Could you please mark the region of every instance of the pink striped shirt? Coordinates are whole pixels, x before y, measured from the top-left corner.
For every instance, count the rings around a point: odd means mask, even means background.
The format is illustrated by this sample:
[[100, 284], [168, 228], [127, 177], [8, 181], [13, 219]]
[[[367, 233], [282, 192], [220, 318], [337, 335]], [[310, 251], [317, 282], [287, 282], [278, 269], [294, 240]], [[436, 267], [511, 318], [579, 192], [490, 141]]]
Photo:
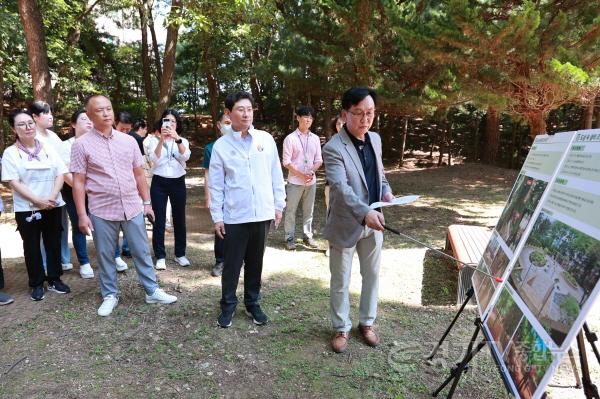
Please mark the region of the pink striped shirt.
[[111, 136], [107, 138], [95, 129], [75, 140], [72, 147], [71, 153], [70, 172], [86, 175], [85, 189], [88, 197], [90, 213], [100, 218], [111, 221], [130, 220], [139, 214], [143, 209], [134, 174], [133, 169], [142, 166], [143, 162], [138, 145], [133, 137], [113, 129]]
[[[321, 148], [319, 137], [313, 133], [309, 131], [307, 135], [303, 134], [297, 129], [285, 138], [283, 143], [282, 158], [282, 166], [287, 167], [290, 163], [298, 170], [307, 174], [312, 169], [316, 163], [322, 163]], [[288, 182], [297, 185], [312, 185], [316, 183], [315, 175], [309, 183], [305, 183], [303, 178], [292, 173], [288, 172]]]

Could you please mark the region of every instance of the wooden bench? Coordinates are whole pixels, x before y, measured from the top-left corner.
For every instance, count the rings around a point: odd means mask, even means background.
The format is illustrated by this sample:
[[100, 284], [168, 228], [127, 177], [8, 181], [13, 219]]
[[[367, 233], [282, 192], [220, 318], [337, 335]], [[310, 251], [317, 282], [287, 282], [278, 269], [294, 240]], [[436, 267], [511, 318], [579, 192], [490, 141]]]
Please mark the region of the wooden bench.
[[[448, 227], [446, 239], [446, 250], [451, 252], [454, 257], [462, 262], [469, 263], [476, 265], [478, 264], [490, 239], [493, 229], [488, 227], [455, 224]], [[467, 292], [471, 286], [471, 278], [474, 271], [470, 268], [465, 267], [462, 263], [456, 262], [457, 267], [459, 270], [459, 276], [457, 300], [458, 305], [464, 302]]]

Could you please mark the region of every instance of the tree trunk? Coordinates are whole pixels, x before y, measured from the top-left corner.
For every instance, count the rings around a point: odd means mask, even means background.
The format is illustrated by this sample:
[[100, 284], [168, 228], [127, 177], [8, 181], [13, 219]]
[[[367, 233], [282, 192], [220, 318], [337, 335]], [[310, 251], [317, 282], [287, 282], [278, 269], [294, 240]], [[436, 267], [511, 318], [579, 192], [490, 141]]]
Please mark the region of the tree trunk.
[[587, 106], [584, 110], [583, 127], [583, 129], [592, 129], [593, 120], [595, 107], [594, 106], [594, 102], [593, 102]]
[[545, 117], [542, 112], [537, 112], [528, 115], [527, 120], [530, 128], [529, 132], [529, 136], [533, 139], [540, 134], [545, 134], [547, 131], [547, 125], [545, 119]]
[[448, 126], [447, 135], [447, 146], [448, 162], [448, 166], [452, 166], [452, 141], [453, 125], [452, 123]]
[[497, 110], [491, 107], [488, 107], [485, 124], [484, 139], [484, 146], [481, 157], [483, 163], [492, 164], [496, 163], [499, 149], [500, 134], [499, 123], [499, 115]]
[[147, 105], [146, 112], [146, 120], [150, 131], [155, 119], [154, 98], [152, 80], [150, 65], [150, 59], [148, 49], [148, 39], [147, 28], [148, 24], [146, 0], [141, 0], [137, 7], [140, 16], [141, 34], [142, 41], [141, 42], [141, 54], [144, 88]]
[[[380, 123], [373, 129], [378, 132], [381, 138], [382, 144], [382, 157], [385, 159], [389, 159], [393, 153], [393, 131], [388, 127], [394, 126], [395, 121], [394, 117], [388, 114], [383, 113], [379, 113], [376, 120]], [[384, 129], [381, 129], [381, 125], [385, 127]]]
[[181, 0], [173, 0], [169, 16], [170, 23], [167, 28], [167, 33], [163, 65], [163, 73], [161, 79], [160, 92], [158, 101], [157, 118], [166, 110], [170, 102], [172, 94], [174, 76], [175, 70], [176, 50], [178, 35], [178, 20], [181, 14], [182, 5]]
[[440, 131], [442, 136], [441, 137], [439, 148], [439, 154], [437, 166], [439, 167], [443, 165], [443, 160], [444, 152], [446, 148], [446, 142], [447, 138], [446, 137], [447, 131], [447, 127], [445, 122], [444, 122], [441, 127]]
[[408, 131], [408, 124], [409, 120], [408, 116], [404, 116], [404, 124], [403, 128], [402, 141], [400, 151], [400, 156], [398, 166], [401, 167], [403, 166], [404, 158], [404, 153], [406, 148], [406, 144]]
[[148, 26], [150, 30], [152, 41], [152, 45], [154, 56], [154, 60], [156, 76], [158, 87], [161, 87], [162, 72], [159, 49], [155, 30], [154, 25], [151, 5], [148, 4], [147, 12], [148, 20]]
[[479, 159], [480, 136], [479, 132], [480, 132], [481, 119], [479, 118], [475, 118], [472, 123], [472, 127], [474, 131], [474, 135], [472, 153], [472, 160], [476, 163]]
[[327, 96], [324, 100], [325, 104], [324, 105], [324, 131], [326, 139], [326, 142], [329, 141], [332, 135], [331, 123], [332, 117], [333, 119], [332, 112], [332, 99], [328, 97]]
[[[596, 109], [596, 113], [595, 111], [596, 117], [596, 123], [595, 128], [600, 128], [600, 106], [597, 106]], [[596, 97], [596, 101], [599, 101], [600, 99], [600, 97]]]
[[431, 136], [430, 139], [430, 152], [428, 158], [432, 160], [433, 160], [433, 153], [435, 145], [435, 140], [434, 136]]
[[261, 91], [259, 83], [257, 76], [255, 72], [256, 63], [259, 57], [258, 50], [254, 49], [249, 56], [251, 69], [250, 80], [250, 86], [252, 95], [256, 103], [257, 109], [256, 115], [255, 119], [261, 120], [263, 117], [264, 106], [261, 95]]
[[3, 120], [4, 122], [4, 82], [3, 78], [4, 58], [0, 56], [0, 154], [3, 153], [6, 143], [5, 144], [4, 128], [3, 130], [4, 125]]
[[205, 76], [207, 80], [207, 85], [210, 104], [210, 111], [213, 123], [213, 127], [216, 128], [217, 120], [219, 109], [219, 93], [218, 82], [213, 72], [213, 68], [211, 68], [205, 72]]
[[49, 69], [46, 43], [42, 17], [36, 0], [18, 0], [18, 8], [21, 21], [23, 25], [27, 47], [28, 60], [30, 71], [32, 78], [33, 94], [34, 100], [43, 100], [53, 105], [51, 78]]

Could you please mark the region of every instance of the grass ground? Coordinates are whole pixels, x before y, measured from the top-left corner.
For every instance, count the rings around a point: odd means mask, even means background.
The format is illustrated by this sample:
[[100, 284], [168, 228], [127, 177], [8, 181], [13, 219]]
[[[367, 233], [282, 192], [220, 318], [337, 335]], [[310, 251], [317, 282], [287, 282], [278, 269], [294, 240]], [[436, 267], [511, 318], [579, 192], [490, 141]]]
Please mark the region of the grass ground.
[[[184, 269], [169, 262], [167, 271], [157, 273], [161, 284], [180, 298], [174, 306], [146, 305], [133, 269], [120, 276], [121, 302], [111, 317], [99, 318], [95, 312], [100, 302], [96, 281], [83, 281], [72, 271], [66, 277], [74, 292], [66, 296], [48, 295], [42, 303], [33, 303], [21, 295], [16, 303], [0, 309], [0, 397], [107, 398], [221, 398], [425, 398], [442, 381], [467, 344], [473, 328], [474, 309], [469, 308], [432, 365], [421, 358], [428, 353], [454, 315], [457, 273], [449, 264], [425, 250], [386, 233], [382, 263], [378, 328], [383, 343], [376, 349], [365, 346], [354, 331], [346, 354], [333, 354], [329, 347], [330, 330], [328, 315], [328, 260], [322, 252], [301, 247], [294, 253], [285, 251], [282, 230], [271, 233], [265, 258], [263, 285], [263, 306], [272, 321], [264, 327], [256, 327], [239, 311], [231, 329], [221, 329], [215, 326], [221, 281], [210, 276], [213, 259], [208, 213], [201, 206], [202, 180], [196, 168], [190, 172], [188, 255], [194, 266]], [[389, 172], [388, 177], [396, 194], [422, 194], [420, 202], [386, 211], [387, 224], [436, 246], [443, 247], [445, 228], [451, 223], [489, 224], [498, 217], [517, 173], [513, 171], [476, 165], [462, 165], [449, 168]], [[463, 398], [502, 398], [506, 396], [498, 372], [487, 350], [472, 362], [472, 369], [461, 382], [458, 391]], [[24, 275], [23, 257], [4, 259], [5, 275]], [[360, 276], [355, 266], [351, 286], [352, 319], [356, 322]], [[322, 250], [326, 244], [319, 235], [324, 219], [324, 203], [318, 200], [314, 222]], [[10, 293], [26, 292], [26, 281], [8, 289]], [[321, 180], [316, 198], [323, 199]]]

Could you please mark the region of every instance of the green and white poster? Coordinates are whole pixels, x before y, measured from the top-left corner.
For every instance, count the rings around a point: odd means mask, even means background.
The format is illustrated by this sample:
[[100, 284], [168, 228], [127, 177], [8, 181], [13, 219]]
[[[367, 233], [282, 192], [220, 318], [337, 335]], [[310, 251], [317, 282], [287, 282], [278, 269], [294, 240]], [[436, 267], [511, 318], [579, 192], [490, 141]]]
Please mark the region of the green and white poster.
[[475, 273], [472, 279], [484, 328], [492, 339], [491, 345], [516, 395], [522, 398], [539, 398], [563, 356], [573, 342], [600, 290], [600, 187], [600, 130], [591, 130], [565, 133], [537, 138], [516, 182], [483, 257], [478, 267], [493, 275], [505, 278], [500, 284], [480, 273]]

